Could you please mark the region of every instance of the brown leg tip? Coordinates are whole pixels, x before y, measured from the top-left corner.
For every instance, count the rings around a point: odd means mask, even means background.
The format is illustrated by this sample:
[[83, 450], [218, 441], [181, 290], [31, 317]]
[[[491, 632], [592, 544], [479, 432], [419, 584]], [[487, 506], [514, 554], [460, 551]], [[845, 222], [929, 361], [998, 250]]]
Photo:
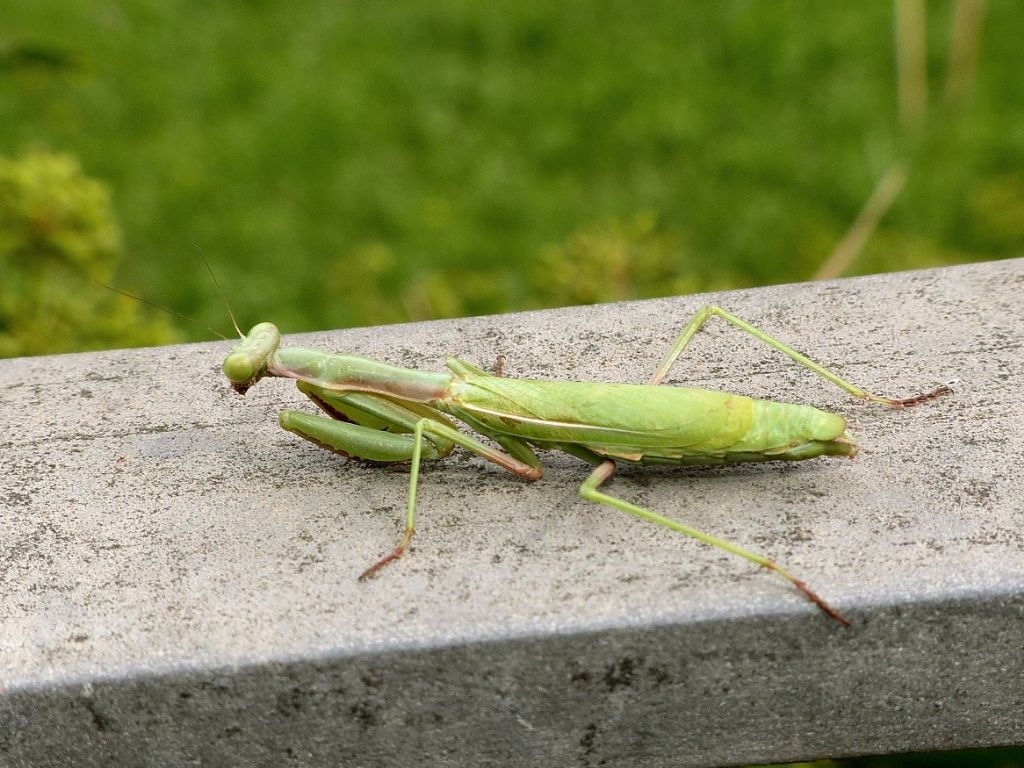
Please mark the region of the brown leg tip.
[[793, 580], [794, 585], [812, 602], [827, 615], [844, 626], [852, 626], [852, 621], [830, 605], [810, 589], [803, 581], [797, 580]]
[[390, 553], [376, 563], [368, 568], [358, 577], [358, 581], [364, 582], [372, 578], [384, 567], [399, 558], [402, 553], [397, 550]]
[[398, 559], [404, 554], [410, 543], [415, 530], [410, 528], [406, 530], [402, 540], [396, 548], [368, 568], [358, 577], [358, 581], [363, 582], [375, 576], [382, 568]]
[[852, 625], [852, 621], [841, 613], [827, 606], [819, 606], [833, 619], [842, 625], [848, 627]]
[[871, 396], [868, 398], [887, 405], [894, 408], [908, 408], [944, 395], [950, 394], [954, 391], [951, 386], [946, 383], [930, 391], [905, 398], [886, 398]]

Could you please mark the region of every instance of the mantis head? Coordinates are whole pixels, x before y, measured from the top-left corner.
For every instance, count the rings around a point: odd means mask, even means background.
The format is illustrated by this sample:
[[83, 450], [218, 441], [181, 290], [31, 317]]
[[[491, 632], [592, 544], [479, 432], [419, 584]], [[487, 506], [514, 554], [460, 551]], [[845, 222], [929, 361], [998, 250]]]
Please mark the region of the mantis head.
[[268, 364], [276, 352], [281, 340], [281, 334], [276, 326], [268, 322], [262, 322], [253, 327], [238, 346], [234, 348], [224, 361], [222, 368], [234, 391], [244, 395], [247, 390], [266, 374]]

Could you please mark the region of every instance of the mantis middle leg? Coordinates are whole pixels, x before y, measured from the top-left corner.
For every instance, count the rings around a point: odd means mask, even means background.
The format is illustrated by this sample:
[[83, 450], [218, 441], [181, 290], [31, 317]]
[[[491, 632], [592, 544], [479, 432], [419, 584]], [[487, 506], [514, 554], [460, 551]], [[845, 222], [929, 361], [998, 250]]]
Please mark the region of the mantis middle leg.
[[416, 403], [400, 403], [374, 395], [332, 392], [300, 382], [300, 389], [334, 418], [328, 418], [290, 410], [283, 411], [279, 417], [282, 427], [324, 448], [353, 458], [386, 463], [409, 461], [411, 465], [404, 532], [400, 543], [390, 552], [362, 573], [359, 580], [370, 578], [386, 565], [398, 559], [407, 549], [415, 531], [417, 486], [421, 461], [444, 458], [457, 444], [525, 479], [537, 480], [543, 472], [538, 459], [526, 443], [506, 446], [515, 449], [516, 456], [498, 450], [454, 428], [443, 415]]
[[779, 340], [717, 306], [709, 305], [699, 310], [685, 327], [665, 356], [649, 383], [653, 385], [659, 384], [664, 380], [675, 361], [702, 325], [713, 316], [718, 316], [735, 327], [744, 331], [786, 355], [798, 363], [838, 386], [854, 397], [899, 408], [911, 406], [953, 391], [946, 384], [931, 391], [905, 398], [891, 398], [873, 394], [845, 380], [835, 373], [825, 368]]
[[525, 443], [521, 445], [532, 458], [534, 463], [530, 464], [489, 446], [462, 432], [430, 418], [422, 418], [416, 423], [413, 433], [413, 444], [405, 526], [403, 536], [400, 542], [393, 550], [367, 569], [360, 575], [359, 580], [365, 580], [375, 575], [380, 569], [401, 557], [408, 547], [415, 531], [416, 509], [416, 495], [422, 451], [426, 436], [434, 436], [461, 446], [527, 480], [535, 480], [540, 478], [543, 471], [536, 457]]

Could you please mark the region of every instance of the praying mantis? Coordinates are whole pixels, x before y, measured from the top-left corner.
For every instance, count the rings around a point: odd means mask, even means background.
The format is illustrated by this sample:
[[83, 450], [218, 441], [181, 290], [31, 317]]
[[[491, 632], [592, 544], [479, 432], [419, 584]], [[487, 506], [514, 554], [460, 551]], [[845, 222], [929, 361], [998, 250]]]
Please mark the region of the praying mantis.
[[[400, 368], [360, 356], [281, 346], [281, 332], [270, 322], [257, 323], [224, 360], [223, 371], [233, 388], [241, 395], [265, 376], [295, 379], [299, 389], [326, 413], [326, 417], [285, 409], [279, 416], [281, 427], [323, 448], [353, 459], [380, 463], [411, 462], [404, 531], [399, 544], [360, 575], [364, 581], [406, 553], [415, 531], [417, 486], [421, 462], [443, 459], [458, 445], [524, 479], [536, 481], [544, 472], [534, 448], [562, 451], [596, 466], [579, 488], [580, 497], [618, 509], [743, 558], [782, 576], [829, 617], [847, 626], [851, 622], [801, 580], [769, 558], [602, 491], [618, 463], [683, 465], [805, 460], [821, 456], [853, 456], [858, 449], [843, 417], [811, 406], [755, 399], [722, 391], [662, 385], [671, 368], [700, 327], [714, 315], [763, 342], [857, 398], [898, 408], [909, 407], [952, 391], [947, 385], [905, 399], [879, 396], [854, 385], [770, 335], [717, 306], [705, 306], [687, 323], [646, 385], [521, 379], [491, 374], [457, 357], [446, 360], [447, 372], [429, 372]], [[500, 446], [496, 448], [456, 428], [456, 420]]]

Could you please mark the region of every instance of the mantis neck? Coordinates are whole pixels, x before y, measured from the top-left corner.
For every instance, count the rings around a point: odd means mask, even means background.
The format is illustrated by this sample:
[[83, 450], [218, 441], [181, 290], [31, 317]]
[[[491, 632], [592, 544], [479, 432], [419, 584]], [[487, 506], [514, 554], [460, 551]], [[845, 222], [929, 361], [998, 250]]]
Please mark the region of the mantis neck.
[[446, 394], [453, 380], [452, 374], [424, 372], [396, 367], [359, 356], [343, 354], [328, 354], [314, 350], [295, 347], [286, 347], [277, 350], [268, 363], [267, 375], [296, 379], [333, 391], [358, 391], [374, 393], [411, 401], [427, 403], [437, 400]]

